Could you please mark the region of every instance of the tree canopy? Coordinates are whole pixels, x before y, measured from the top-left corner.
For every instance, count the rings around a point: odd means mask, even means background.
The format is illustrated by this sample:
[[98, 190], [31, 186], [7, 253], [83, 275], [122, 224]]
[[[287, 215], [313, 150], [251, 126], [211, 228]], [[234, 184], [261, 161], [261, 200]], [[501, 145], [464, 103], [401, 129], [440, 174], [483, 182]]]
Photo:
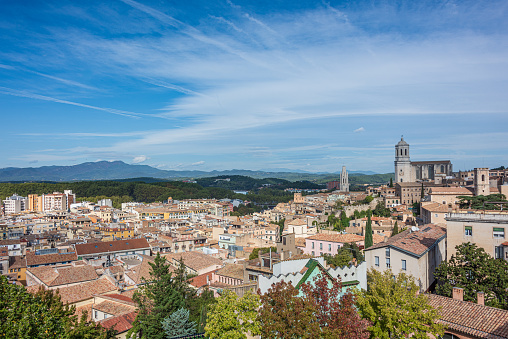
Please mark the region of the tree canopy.
[[218, 298], [216, 303], [209, 310], [207, 316], [207, 323], [205, 329], [205, 335], [212, 339], [243, 339], [247, 338], [246, 333], [253, 335], [259, 334], [260, 330], [260, 324], [257, 318], [257, 309], [260, 307], [259, 296], [249, 291], [240, 298], [233, 292], [228, 290], [224, 290], [223, 294]]
[[[502, 205], [503, 209], [508, 208], [508, 202], [506, 199], [505, 195], [501, 194], [493, 194], [485, 196], [483, 195], [475, 196], [458, 196], [460, 208], [465, 209], [467, 208], [472, 209], [476, 209], [499, 210]], [[506, 202], [506, 204], [496, 204], [491, 203], [494, 202]]]
[[364, 257], [359, 247], [354, 243], [347, 243], [339, 249], [335, 255], [323, 254], [324, 259], [329, 266], [334, 267], [342, 267], [348, 265], [353, 262], [353, 259], [355, 259], [356, 263], [360, 263], [364, 261]]
[[485, 292], [485, 305], [508, 309], [508, 263], [504, 260], [495, 259], [475, 244], [469, 242], [456, 246], [456, 254], [452, 255], [449, 261], [443, 261], [438, 267], [435, 272], [435, 276], [438, 281], [435, 293], [452, 298], [453, 287], [459, 287], [464, 289], [464, 301], [477, 302], [477, 292]]
[[103, 339], [114, 338], [116, 331], [105, 329], [94, 322], [88, 321], [86, 311], [79, 320], [75, 312], [75, 307], [63, 304], [58, 293], [51, 290], [40, 290], [34, 295], [28, 292], [24, 287], [10, 284], [5, 276], [0, 276], [0, 337], [5, 338], [34, 339], [42, 338], [47, 339], [90, 339], [94, 338]]
[[138, 305], [138, 313], [132, 328], [127, 334], [132, 338], [136, 338], [163, 339], [165, 335], [163, 327], [163, 321], [181, 308], [189, 309], [191, 321], [200, 322], [202, 309], [203, 307], [207, 307], [214, 301], [210, 291], [205, 291], [198, 295], [195, 290], [189, 287], [187, 283], [189, 278], [186, 274], [183, 262], [173, 272], [171, 265], [167, 263], [165, 258], [158, 253], [155, 258], [154, 263], [150, 263], [150, 275], [148, 279], [143, 278], [144, 284], [134, 295], [133, 299]]
[[437, 337], [444, 334], [444, 326], [436, 322], [439, 317], [438, 311], [429, 305], [428, 297], [423, 294], [418, 294], [419, 288], [415, 282], [414, 277], [401, 273], [394, 276], [390, 269], [382, 272], [374, 270], [368, 270], [368, 289], [360, 292], [357, 299], [357, 306], [363, 318], [370, 320], [373, 324], [369, 328], [372, 338], [386, 339], [397, 338], [403, 338], [428, 339], [428, 332]]
[[341, 294], [342, 286], [339, 279], [331, 280], [322, 273], [312, 284], [308, 283], [302, 285], [299, 290], [284, 281], [274, 284], [261, 298], [262, 306], [259, 313], [259, 319], [261, 323], [261, 333], [263, 338], [322, 338], [365, 339], [369, 337], [367, 329], [369, 322], [361, 319], [354, 305], [355, 297], [352, 293]]

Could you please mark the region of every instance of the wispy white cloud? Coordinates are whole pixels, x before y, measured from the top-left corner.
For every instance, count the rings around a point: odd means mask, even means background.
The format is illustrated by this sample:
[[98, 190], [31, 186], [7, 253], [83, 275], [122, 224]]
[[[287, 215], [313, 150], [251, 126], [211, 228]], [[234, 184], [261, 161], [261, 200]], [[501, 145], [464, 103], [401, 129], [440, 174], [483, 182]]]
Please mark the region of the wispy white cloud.
[[113, 114], [134, 118], [147, 117], [151, 117], [151, 115], [120, 110], [95, 106], [73, 102], [71, 101], [63, 100], [51, 97], [28, 92], [24, 91], [17, 90], [0, 86], [0, 93], [13, 96], [22, 97], [39, 100], [48, 101], [70, 105], [87, 108], [95, 110], [107, 112]]
[[195, 162], [190, 165], [191, 166], [200, 166], [205, 164], [205, 161], [197, 161], [199, 162]]
[[141, 156], [137, 156], [131, 161], [135, 164], [141, 163], [146, 161], [146, 160], [150, 159], [150, 158], [144, 155], [139, 155]]
[[365, 128], [363, 127], [361, 127], [356, 129], [355, 128], [354, 132], [357, 133], [365, 132]]

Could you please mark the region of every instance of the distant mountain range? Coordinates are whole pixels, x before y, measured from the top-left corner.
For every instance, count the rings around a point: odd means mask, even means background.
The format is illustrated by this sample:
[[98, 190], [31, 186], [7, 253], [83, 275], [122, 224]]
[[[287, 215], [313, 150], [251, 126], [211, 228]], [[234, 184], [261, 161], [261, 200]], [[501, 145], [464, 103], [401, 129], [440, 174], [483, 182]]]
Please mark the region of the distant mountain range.
[[[338, 177], [338, 173], [314, 173], [284, 169], [267, 171], [237, 170], [238, 169], [219, 171], [190, 171], [160, 170], [147, 165], [133, 165], [125, 163], [121, 161], [99, 161], [97, 162], [88, 162], [71, 166], [46, 166], [34, 168], [18, 168], [12, 167], [0, 169], [0, 182], [27, 181], [71, 181], [94, 180], [113, 180], [145, 177], [146, 178], [154, 178], [176, 180], [186, 178], [198, 178], [219, 176], [238, 175], [248, 176], [254, 178], [279, 178], [293, 181], [300, 180], [313, 180]], [[357, 171], [348, 173], [351, 175], [370, 175], [376, 173], [369, 171]]]

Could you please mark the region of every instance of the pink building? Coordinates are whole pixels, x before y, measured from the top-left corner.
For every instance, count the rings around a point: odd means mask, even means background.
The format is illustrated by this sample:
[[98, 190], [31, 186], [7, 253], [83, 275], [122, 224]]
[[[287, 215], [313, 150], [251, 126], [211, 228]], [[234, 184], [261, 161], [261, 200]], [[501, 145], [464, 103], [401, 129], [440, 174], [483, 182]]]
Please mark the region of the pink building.
[[343, 246], [346, 243], [355, 243], [359, 246], [363, 247], [364, 243], [364, 236], [360, 236], [355, 234], [318, 234], [313, 236], [307, 237], [305, 240], [306, 245], [303, 250], [305, 254], [310, 254], [316, 256], [320, 256], [324, 254], [334, 255], [337, 254], [339, 248]]

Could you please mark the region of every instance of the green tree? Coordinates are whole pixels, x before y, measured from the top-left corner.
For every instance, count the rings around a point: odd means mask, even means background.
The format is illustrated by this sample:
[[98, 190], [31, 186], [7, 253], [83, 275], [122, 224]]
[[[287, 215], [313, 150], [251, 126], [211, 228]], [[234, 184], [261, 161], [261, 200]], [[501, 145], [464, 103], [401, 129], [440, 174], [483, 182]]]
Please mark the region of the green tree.
[[259, 254], [262, 254], [269, 253], [271, 248], [272, 253], [276, 253], [277, 252], [277, 248], [272, 246], [273, 247], [256, 248], [255, 247], [249, 256], [249, 260], [251, 260], [255, 259], [259, 257]]
[[338, 250], [336, 255], [323, 254], [324, 259], [327, 263], [329, 265], [333, 267], [342, 267], [348, 265], [355, 259], [356, 263], [360, 263], [364, 261], [364, 257], [359, 247], [354, 243], [347, 243]]
[[419, 288], [415, 282], [414, 277], [401, 273], [394, 276], [390, 269], [383, 272], [368, 270], [368, 289], [360, 291], [356, 303], [362, 317], [371, 321], [372, 325], [369, 329], [372, 338], [386, 339], [403, 338], [428, 339], [428, 332], [437, 337], [444, 334], [444, 326], [437, 323], [439, 316], [438, 311], [429, 305], [428, 297], [423, 294], [418, 294]]
[[188, 335], [192, 335], [197, 333], [196, 327], [196, 323], [189, 320], [189, 311], [184, 308], [180, 308], [180, 309], [171, 314], [171, 315], [163, 320], [162, 325], [167, 339], [175, 337]]
[[68, 339], [81, 339], [96, 338], [103, 339], [114, 338], [116, 331], [104, 329], [98, 324], [87, 320], [86, 311], [80, 319], [75, 315], [75, 307], [63, 304], [58, 293], [51, 290], [40, 290], [34, 295], [30, 294], [24, 287], [15, 285], [8, 282], [5, 276], [0, 276], [0, 338], [40, 339], [55, 339], [59, 338]]
[[365, 233], [364, 248], [366, 249], [372, 246], [373, 246], [373, 236], [371, 216], [369, 214], [368, 217], [367, 223], [365, 229]]
[[390, 181], [389, 186], [391, 188], [393, 188], [393, 178], [390, 177]]
[[449, 261], [443, 261], [438, 267], [435, 272], [435, 276], [438, 281], [436, 289], [436, 293], [451, 298], [453, 287], [459, 287], [464, 289], [464, 301], [477, 302], [477, 292], [485, 292], [485, 305], [508, 309], [508, 262], [502, 259], [494, 259], [482, 248], [473, 243], [468, 242], [456, 246], [456, 254], [452, 255]]
[[[134, 295], [133, 299], [138, 305], [138, 314], [128, 335], [131, 339], [137, 336], [141, 338], [160, 339], [164, 339], [164, 332], [162, 326], [163, 320], [177, 310], [190, 304], [197, 298], [196, 292], [189, 287], [187, 283], [188, 278], [185, 272], [185, 268], [182, 261], [175, 271], [171, 271], [171, 265], [158, 253], [155, 258], [154, 263], [150, 263], [150, 275], [148, 279], [142, 278], [145, 284]], [[194, 318], [199, 317], [199, 309], [194, 313]]]
[[246, 333], [253, 335], [259, 334], [260, 330], [260, 324], [257, 318], [257, 310], [260, 305], [259, 296], [249, 291], [240, 299], [234, 292], [228, 290], [224, 290], [223, 295], [217, 299], [217, 301], [210, 309], [207, 315], [208, 320], [205, 329], [205, 334], [211, 339], [242, 339], [247, 338]]
[[384, 207], [384, 206], [383, 202], [378, 202], [378, 203], [373, 211], [372, 210], [373, 215], [381, 217], [391, 217], [391, 210], [388, 208]]
[[396, 220], [394, 226], [395, 227], [393, 227], [391, 236], [393, 236], [399, 233], [398, 226], [398, 224]]

